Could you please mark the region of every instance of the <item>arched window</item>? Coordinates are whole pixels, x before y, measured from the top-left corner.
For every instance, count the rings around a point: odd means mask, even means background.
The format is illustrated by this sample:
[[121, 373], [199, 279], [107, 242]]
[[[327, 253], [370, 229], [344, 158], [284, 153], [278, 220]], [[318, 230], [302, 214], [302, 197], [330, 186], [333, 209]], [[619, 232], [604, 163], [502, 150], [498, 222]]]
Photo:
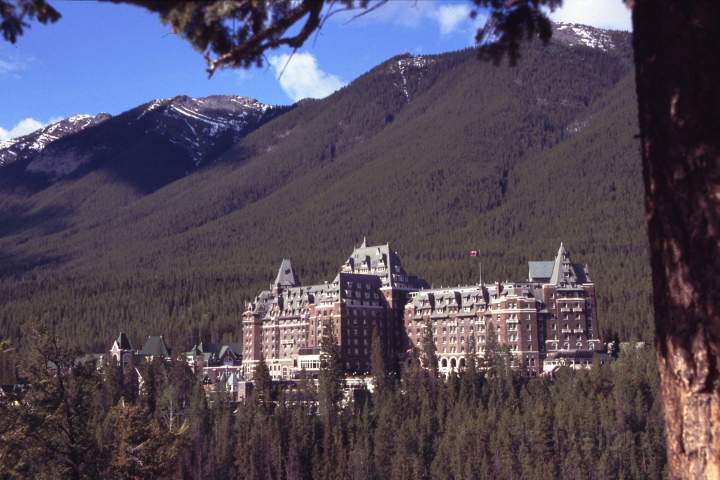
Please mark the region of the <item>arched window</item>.
[[452, 358], [450, 362], [451, 368], [454, 369], [456, 368], [457, 363], [455, 358]]
[[459, 364], [461, 368], [465, 368], [466, 367], [466, 363], [465, 358], [461, 358], [463, 359], [460, 359]]
[[441, 361], [441, 367], [443, 368], [447, 368], [447, 359], [445, 358], [444, 357]]

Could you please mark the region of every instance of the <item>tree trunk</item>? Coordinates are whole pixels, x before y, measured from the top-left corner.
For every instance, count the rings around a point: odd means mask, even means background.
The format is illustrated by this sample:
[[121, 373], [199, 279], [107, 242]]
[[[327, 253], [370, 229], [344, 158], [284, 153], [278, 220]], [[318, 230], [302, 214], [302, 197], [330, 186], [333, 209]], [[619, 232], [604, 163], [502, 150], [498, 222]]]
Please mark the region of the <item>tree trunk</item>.
[[720, 394], [718, 373], [720, 353], [720, 142], [720, 2], [716, 0], [635, 0], [633, 7], [634, 44], [647, 221], [652, 263], [656, 340], [665, 412], [668, 459], [671, 478], [720, 479]]

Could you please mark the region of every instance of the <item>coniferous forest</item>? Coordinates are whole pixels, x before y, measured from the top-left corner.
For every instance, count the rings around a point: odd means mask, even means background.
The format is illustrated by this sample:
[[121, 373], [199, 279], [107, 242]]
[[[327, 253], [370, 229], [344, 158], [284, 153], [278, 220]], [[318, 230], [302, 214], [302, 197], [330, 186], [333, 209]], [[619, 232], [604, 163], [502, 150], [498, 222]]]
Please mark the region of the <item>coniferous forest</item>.
[[[143, 387], [110, 362], [99, 369], [76, 360], [85, 352], [106, 352], [119, 331], [126, 331], [136, 348], [147, 335], [165, 335], [176, 354], [201, 340], [221, 343], [240, 340], [243, 305], [272, 279], [281, 258], [291, 257], [304, 283], [329, 281], [352, 249], [366, 234], [370, 243], [390, 243], [399, 253], [407, 270], [438, 286], [478, 282], [476, 264], [467, 258], [467, 250], [480, 250], [485, 281], [525, 279], [529, 260], [551, 260], [563, 240], [578, 262], [587, 263], [598, 293], [598, 319], [604, 338], [649, 340], [653, 336], [647, 243], [643, 215], [636, 104], [628, 35], [612, 31], [616, 48], [608, 53], [554, 41], [548, 46], [529, 45], [516, 68], [478, 62], [474, 50], [424, 57], [421, 67], [407, 68], [409, 55], [390, 59], [325, 100], [301, 102], [282, 111], [207, 164], [179, 178], [159, 175], [150, 188], [136, 181], [157, 152], [131, 151], [116, 165], [112, 153], [68, 177], [53, 180], [0, 175], [0, 377], [30, 387], [5, 391], [0, 400], [0, 478], [495, 479], [547, 479], [663, 478], [666, 461], [655, 354], [651, 347], [624, 349], [614, 363], [583, 371], [559, 370], [551, 377], [533, 377], [509, 369], [502, 355], [470, 360], [464, 371], [440, 379], [430, 358], [417, 359], [403, 372], [387, 373], [381, 354], [373, 353], [374, 391], [345, 389], [333, 354], [326, 357], [318, 384], [304, 380], [292, 388], [279, 388], [261, 362], [250, 399], [235, 405], [222, 390], [207, 393], [185, 363], [156, 361], [140, 366]], [[119, 115], [94, 131], [97, 139], [122, 126], [125, 118]], [[51, 332], [28, 326], [40, 320], [53, 325]], [[82, 145], [82, 131], [72, 140]]]
[[276, 388], [264, 363], [257, 365], [254, 391], [244, 403], [230, 404], [223, 390], [207, 395], [185, 363], [156, 361], [141, 366], [145, 383], [142, 389], [125, 379], [117, 365], [105, 365], [101, 376], [93, 364], [76, 364], [76, 354], [55, 337], [43, 331], [33, 337], [33, 347], [21, 373], [32, 386], [17, 403], [12, 395], [0, 397], [0, 478], [80, 478], [399, 479], [550, 479], [664, 478], [665, 449], [654, 352], [648, 348], [630, 348], [620, 353], [616, 362], [582, 371], [560, 369], [553, 377], [530, 377], [508, 369], [500, 352], [470, 358], [466, 370], [440, 380], [430, 358], [416, 358], [399, 376], [386, 373], [380, 349], [373, 349], [373, 393], [361, 389], [345, 396], [335, 351], [329, 347], [317, 386], [308, 380], [286, 391]]
[[291, 258], [304, 284], [331, 280], [354, 247], [367, 235], [369, 244], [388, 242], [400, 255], [407, 271], [421, 276], [436, 287], [478, 282], [477, 263], [466, 256], [469, 250], [480, 250], [485, 282], [526, 279], [528, 260], [552, 260], [562, 240], [577, 262], [587, 263], [597, 288], [600, 326], [606, 338], [651, 340], [653, 334], [647, 239], [644, 224], [636, 104], [628, 33], [609, 32], [616, 47], [608, 52], [554, 41], [549, 45], [529, 44], [516, 67], [478, 61], [475, 49], [422, 57], [400, 56], [388, 60], [324, 100], [306, 100], [283, 110], [213, 160], [172, 181], [158, 179], [153, 190], [137, 179], [168, 152], [142, 148], [159, 143], [160, 139], [136, 139], [138, 146], [126, 152], [125, 127], [142, 112], [134, 109], [73, 136], [77, 156], [108, 140], [102, 158], [69, 176], [38, 183], [37, 178], [0, 172], [0, 337], [20, 342], [25, 322], [45, 317], [55, 319], [60, 334], [86, 351], [104, 352], [120, 330], [138, 346], [149, 335], [164, 335], [174, 350], [188, 349], [200, 339], [216, 342], [238, 341], [243, 305], [271, 282], [282, 258]]

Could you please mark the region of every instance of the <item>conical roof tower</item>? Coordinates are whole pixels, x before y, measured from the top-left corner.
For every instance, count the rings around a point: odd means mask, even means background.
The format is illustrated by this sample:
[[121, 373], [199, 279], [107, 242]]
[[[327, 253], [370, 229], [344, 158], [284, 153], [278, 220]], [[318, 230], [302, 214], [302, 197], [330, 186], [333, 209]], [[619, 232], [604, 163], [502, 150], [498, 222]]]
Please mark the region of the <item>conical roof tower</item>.
[[273, 288], [278, 290], [283, 288], [299, 286], [300, 282], [296, 274], [295, 273], [290, 259], [283, 259], [282, 261], [275, 280], [273, 284]]
[[577, 275], [571, 260], [569, 251], [565, 248], [563, 243], [561, 242], [557, 255], [555, 259], [552, 273], [550, 283], [555, 285], [569, 283], [577, 283]]

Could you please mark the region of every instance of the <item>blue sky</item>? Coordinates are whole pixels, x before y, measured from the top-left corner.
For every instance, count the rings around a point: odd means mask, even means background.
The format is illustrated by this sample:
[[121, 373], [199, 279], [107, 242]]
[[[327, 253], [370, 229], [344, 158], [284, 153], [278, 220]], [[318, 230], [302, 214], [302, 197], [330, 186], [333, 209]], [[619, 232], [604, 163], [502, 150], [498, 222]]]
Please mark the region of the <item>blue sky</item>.
[[[428, 54], [460, 49], [471, 45], [477, 25], [468, 16], [470, 1], [392, 0], [388, 4], [368, 15], [348, 23], [348, 16], [336, 16], [287, 63], [288, 50], [269, 53], [269, 66], [247, 70], [223, 70], [208, 80], [202, 56], [158, 21], [158, 17], [138, 7], [90, 2], [52, 1], [63, 16], [57, 23], [48, 26], [34, 25], [13, 45], [0, 40], [0, 140], [19, 136], [60, 118], [76, 114], [105, 112], [116, 114], [153, 99], [185, 94], [196, 97], [214, 94], [248, 95], [268, 104], [288, 104], [306, 96], [323, 97], [390, 57], [401, 53]], [[554, 14], [555, 19], [611, 28], [629, 29], [629, 13], [619, 0], [566, 0], [564, 8]], [[284, 74], [278, 80], [277, 73], [284, 68]]]

